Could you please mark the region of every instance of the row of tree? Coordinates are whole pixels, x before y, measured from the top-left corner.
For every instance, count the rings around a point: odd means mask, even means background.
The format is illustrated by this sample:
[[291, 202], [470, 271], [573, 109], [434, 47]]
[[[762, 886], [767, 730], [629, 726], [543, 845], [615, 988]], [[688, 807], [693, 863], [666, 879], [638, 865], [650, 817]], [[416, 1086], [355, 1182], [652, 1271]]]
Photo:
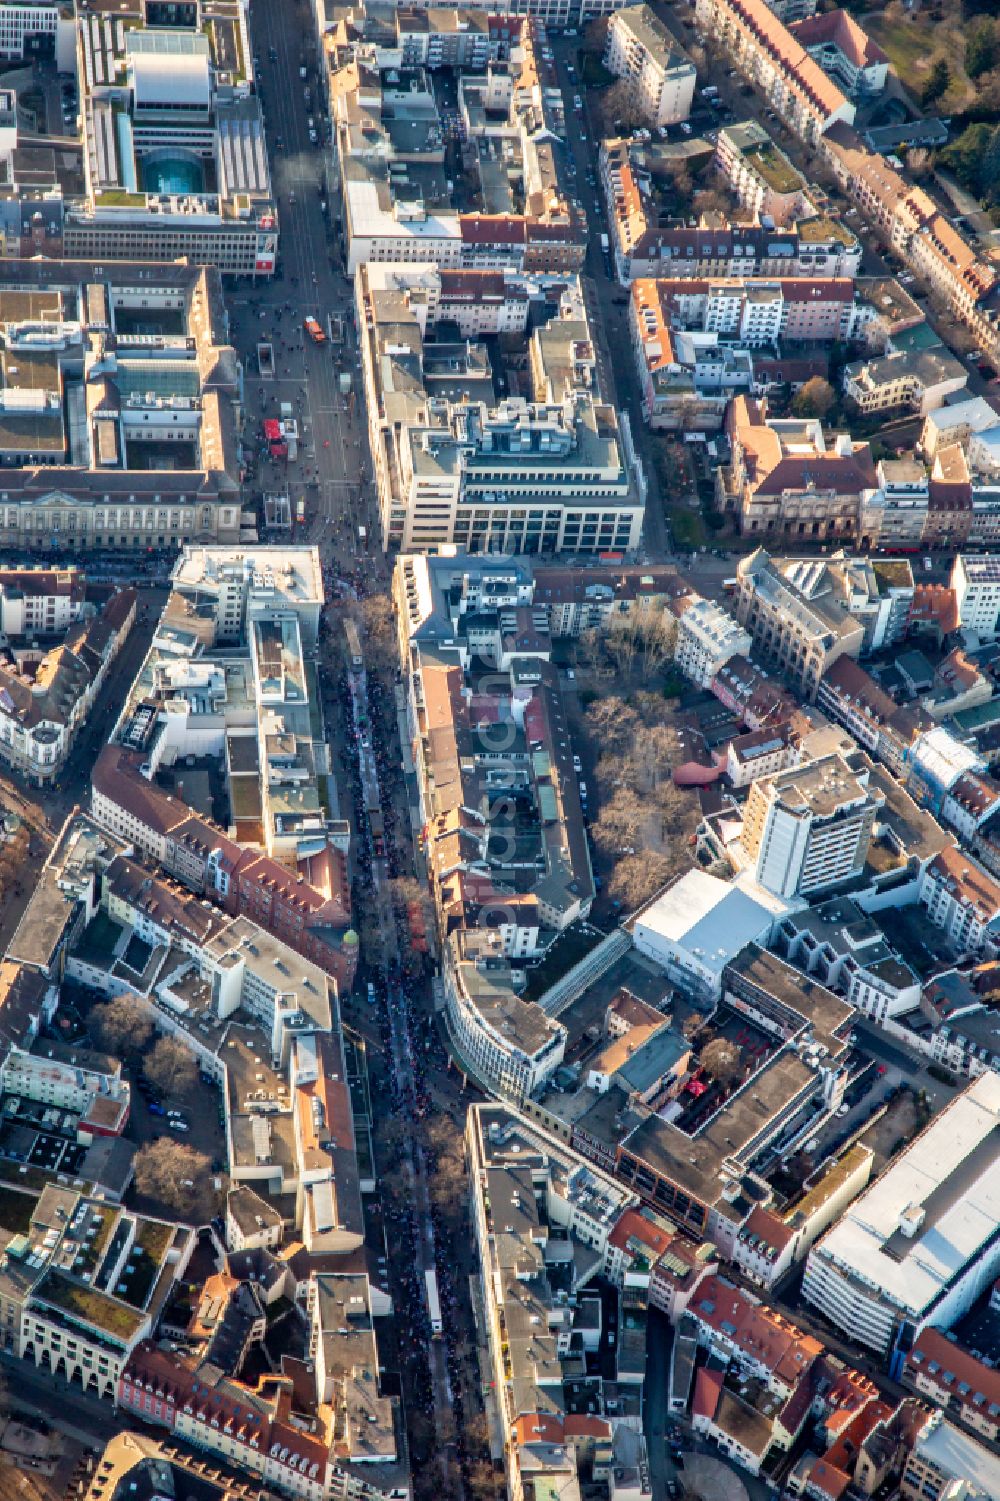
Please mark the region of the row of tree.
[[697, 806], [692, 796], [676, 788], [672, 773], [682, 756], [670, 702], [658, 694], [640, 691], [627, 700], [614, 695], [596, 700], [586, 710], [586, 730], [593, 743], [603, 748], [596, 770], [601, 809], [590, 830], [596, 849], [611, 865], [608, 893], [627, 910], [635, 910], [671, 878], [690, 866], [689, 840], [697, 821]]

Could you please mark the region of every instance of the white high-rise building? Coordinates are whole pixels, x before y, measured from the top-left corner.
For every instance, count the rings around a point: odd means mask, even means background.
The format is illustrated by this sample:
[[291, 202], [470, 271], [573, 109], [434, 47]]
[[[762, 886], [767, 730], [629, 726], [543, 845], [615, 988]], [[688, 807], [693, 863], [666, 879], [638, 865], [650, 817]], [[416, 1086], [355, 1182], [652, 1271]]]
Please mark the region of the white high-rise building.
[[847, 757], [835, 753], [753, 782], [747, 802], [741, 842], [760, 885], [781, 897], [810, 896], [832, 889], [860, 873], [864, 865], [880, 801], [868, 791], [868, 759], [861, 752]]
[[606, 66], [615, 76], [630, 81], [636, 109], [647, 123], [658, 127], [685, 121], [691, 112], [696, 76], [694, 64], [680, 51], [666, 27], [646, 4], [628, 6], [614, 14], [609, 25], [604, 61]]
[[955, 558], [951, 578], [951, 586], [955, 593], [960, 625], [984, 639], [994, 639], [1000, 632], [1000, 559], [990, 556], [969, 556], [960, 554]]

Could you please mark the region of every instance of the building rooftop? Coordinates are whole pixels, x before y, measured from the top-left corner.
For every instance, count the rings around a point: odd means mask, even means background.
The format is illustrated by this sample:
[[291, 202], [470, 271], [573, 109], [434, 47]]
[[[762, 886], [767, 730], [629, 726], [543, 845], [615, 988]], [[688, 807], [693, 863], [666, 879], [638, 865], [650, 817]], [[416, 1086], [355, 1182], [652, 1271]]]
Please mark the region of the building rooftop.
[[891, 1162], [877, 1181], [856, 1200], [812, 1252], [859, 1282], [870, 1296], [881, 1296], [889, 1306], [914, 1319], [927, 1319], [955, 1276], [1000, 1232], [1000, 1076], [989, 1072], [975, 1081], [935, 1116], [921, 1134]]

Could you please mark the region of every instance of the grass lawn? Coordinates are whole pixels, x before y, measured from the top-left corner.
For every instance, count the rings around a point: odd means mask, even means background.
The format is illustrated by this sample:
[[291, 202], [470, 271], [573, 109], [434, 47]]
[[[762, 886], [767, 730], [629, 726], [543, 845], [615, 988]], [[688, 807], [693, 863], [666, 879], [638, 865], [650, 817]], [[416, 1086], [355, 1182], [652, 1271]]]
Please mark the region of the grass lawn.
[[70, 1315], [122, 1339], [131, 1338], [141, 1321], [141, 1315], [136, 1311], [115, 1301], [93, 1288], [80, 1285], [56, 1273], [51, 1273], [38, 1289], [39, 1297]]
[[667, 507], [667, 517], [675, 543], [678, 547], [692, 549], [706, 545], [707, 541], [706, 529], [700, 512], [683, 505], [675, 505]]
[[947, 61], [951, 75], [951, 82], [943, 98], [929, 107], [932, 114], [958, 110], [975, 98], [975, 88], [964, 72], [964, 33], [959, 0], [945, 0], [943, 20], [935, 21], [928, 11], [921, 10], [900, 20], [886, 19], [884, 13], [876, 11], [865, 12], [858, 17], [861, 25], [885, 51], [904, 86], [916, 96], [934, 62], [942, 56]]

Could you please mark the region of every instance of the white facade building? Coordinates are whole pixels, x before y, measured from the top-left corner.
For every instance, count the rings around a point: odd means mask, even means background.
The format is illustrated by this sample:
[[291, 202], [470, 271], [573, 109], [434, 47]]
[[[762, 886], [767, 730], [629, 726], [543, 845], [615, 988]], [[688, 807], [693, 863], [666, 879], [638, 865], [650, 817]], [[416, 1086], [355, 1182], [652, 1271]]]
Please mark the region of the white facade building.
[[753, 782], [747, 802], [741, 844], [762, 887], [782, 897], [811, 896], [857, 876], [864, 865], [879, 803], [868, 791], [864, 757], [856, 769], [842, 755], [831, 755]]
[[1000, 558], [959, 554], [954, 561], [951, 578], [951, 586], [955, 594], [961, 626], [984, 640], [994, 640], [1000, 632]]
[[809, 1255], [803, 1286], [804, 1296], [853, 1340], [879, 1352], [889, 1352], [904, 1326], [918, 1334], [928, 1324], [948, 1329], [994, 1281], [1000, 1268], [1000, 1159], [994, 1146], [1000, 1117], [1000, 1077], [990, 1072], [975, 1081], [949, 1104], [853, 1205]]
[[749, 633], [718, 605], [708, 600], [698, 599], [685, 610], [678, 623], [675, 657], [675, 666], [700, 687], [707, 688], [723, 665], [736, 655], [748, 656], [753, 645]]
[[669, 31], [646, 4], [628, 6], [612, 15], [603, 63], [615, 76], [630, 81], [636, 110], [648, 124], [661, 127], [687, 120], [691, 110], [696, 80], [696, 70], [693, 63], [679, 51]]

